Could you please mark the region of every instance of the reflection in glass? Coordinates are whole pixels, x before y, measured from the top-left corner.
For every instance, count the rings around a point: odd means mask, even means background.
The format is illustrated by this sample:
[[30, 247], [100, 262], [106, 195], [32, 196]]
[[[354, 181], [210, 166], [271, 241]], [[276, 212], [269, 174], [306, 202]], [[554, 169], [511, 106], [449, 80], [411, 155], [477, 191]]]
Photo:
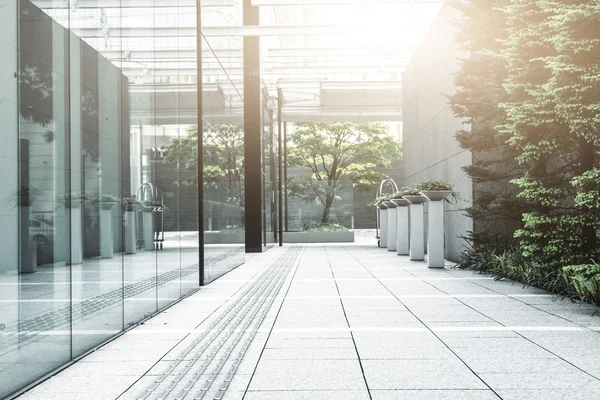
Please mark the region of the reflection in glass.
[[[232, 80], [228, 76], [241, 66], [241, 59], [218, 60], [210, 49], [241, 46], [241, 37], [215, 37], [209, 42], [205, 39], [204, 43], [209, 51], [203, 54], [202, 64], [203, 72], [203, 100], [202, 121], [203, 165], [204, 217], [204, 257], [205, 283], [209, 283], [243, 263], [245, 250], [244, 197], [244, 137], [243, 114], [243, 84]], [[225, 96], [224, 86], [233, 87], [234, 97]], [[231, 19], [221, 21], [225, 24], [232, 24]]]
[[[190, 49], [194, 52], [196, 37], [182, 36], [167, 41], [155, 38], [154, 28], [165, 22], [163, 17], [144, 18], [150, 37], [131, 38], [119, 37], [148, 8], [101, 6], [105, 2], [89, 0], [83, 8], [68, 0], [39, 1], [17, 0], [0, 3], [0, 119], [2, 123], [0, 150], [0, 230], [5, 250], [0, 258], [0, 398], [6, 397], [198, 288], [200, 265], [197, 171], [181, 169], [183, 158], [168, 163], [161, 149], [175, 139], [186, 138], [190, 127], [197, 125], [197, 76], [188, 69]], [[181, 26], [188, 26], [196, 8], [174, 6], [161, 8], [163, 14], [176, 17]], [[85, 33], [91, 19], [110, 28], [110, 35], [101, 38]], [[156, 73], [156, 66], [162, 62], [174, 66], [165, 75]], [[187, 51], [161, 52], [166, 43], [171, 50], [174, 43]], [[189, 157], [197, 159], [198, 145]]]

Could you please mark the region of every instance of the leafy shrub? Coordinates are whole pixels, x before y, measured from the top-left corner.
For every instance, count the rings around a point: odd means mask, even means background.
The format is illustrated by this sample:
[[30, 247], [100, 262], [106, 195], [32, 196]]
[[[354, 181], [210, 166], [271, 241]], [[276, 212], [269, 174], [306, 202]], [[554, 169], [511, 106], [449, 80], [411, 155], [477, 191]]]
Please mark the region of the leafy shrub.
[[378, 207], [382, 205], [384, 201], [388, 201], [392, 199], [393, 198], [393, 194], [391, 193], [384, 193], [377, 197], [373, 202], [372, 202], [368, 204], [374, 206]]
[[582, 301], [591, 303], [596, 305], [600, 305], [600, 264], [585, 264], [583, 265], [576, 265], [568, 266], [563, 268], [564, 278], [568, 284], [570, 294], [577, 297]]
[[420, 190], [440, 190], [449, 191], [453, 190], [453, 185], [450, 184], [442, 181], [438, 181], [428, 180], [416, 185], [416, 187]]
[[87, 192], [66, 192], [57, 198], [61, 199], [65, 201], [74, 200], [85, 200], [89, 197], [88, 196]]
[[243, 226], [237, 225], [233, 224], [235, 225], [229, 225], [222, 229], [222, 232], [231, 233], [245, 232], [245, 227]]
[[12, 193], [9, 197], [5, 199], [5, 203], [13, 208], [19, 206], [30, 206], [35, 201], [39, 198], [43, 198], [44, 191], [32, 185], [26, 186], [22, 185], [18, 191]]
[[349, 229], [341, 225], [337, 224], [318, 224], [314, 226], [305, 226], [303, 230], [305, 232], [345, 232], [349, 231]]
[[94, 201], [97, 202], [119, 202], [119, 198], [115, 196], [108, 194], [102, 194], [94, 198]]
[[396, 194], [400, 196], [400, 197], [404, 196], [413, 195], [420, 195], [420, 193], [419, 193], [421, 189], [416, 185], [411, 185], [413, 186], [406, 187], [402, 187]]

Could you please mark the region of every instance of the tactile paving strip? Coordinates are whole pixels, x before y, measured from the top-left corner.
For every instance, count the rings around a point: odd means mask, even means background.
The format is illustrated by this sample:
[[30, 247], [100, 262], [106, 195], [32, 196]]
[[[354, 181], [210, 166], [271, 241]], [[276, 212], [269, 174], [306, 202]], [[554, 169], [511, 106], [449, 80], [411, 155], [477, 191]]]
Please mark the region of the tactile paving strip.
[[139, 400], [183, 400], [211, 398], [217, 400], [223, 398], [246, 352], [259, 329], [289, 274], [299, 259], [302, 252], [302, 247], [290, 247], [263, 272], [207, 327], [203, 327], [203, 333], [178, 353], [177, 357], [159, 372], [153, 384], [137, 395]]

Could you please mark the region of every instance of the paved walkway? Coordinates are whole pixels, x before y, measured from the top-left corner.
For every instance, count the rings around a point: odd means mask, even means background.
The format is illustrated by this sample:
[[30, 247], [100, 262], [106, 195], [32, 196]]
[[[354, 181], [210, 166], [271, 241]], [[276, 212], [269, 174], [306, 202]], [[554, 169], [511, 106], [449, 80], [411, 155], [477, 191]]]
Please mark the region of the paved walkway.
[[413, 262], [364, 242], [360, 245], [294, 246], [273, 249], [261, 255], [250, 255], [246, 264], [139, 327], [108, 344], [26, 394], [20, 399], [166, 399], [287, 400], [506, 399], [600, 399], [600, 317], [597, 308], [555, 298], [546, 292], [468, 272], [451, 269], [429, 270], [423, 262]]

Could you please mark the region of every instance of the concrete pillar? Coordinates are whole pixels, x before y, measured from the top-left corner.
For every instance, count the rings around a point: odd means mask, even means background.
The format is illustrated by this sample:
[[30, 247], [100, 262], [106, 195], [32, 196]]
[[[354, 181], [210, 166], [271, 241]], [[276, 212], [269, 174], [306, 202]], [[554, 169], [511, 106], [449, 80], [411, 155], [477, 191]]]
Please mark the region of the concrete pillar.
[[400, 206], [396, 208], [397, 226], [397, 255], [409, 255], [409, 209], [408, 204], [404, 206]]
[[135, 254], [137, 251], [136, 212], [134, 211], [126, 211], [124, 219], [125, 231], [125, 250], [126, 254]]
[[387, 248], [388, 223], [387, 213], [388, 209], [381, 209], [379, 210], [380, 216], [380, 247], [383, 248]]
[[111, 208], [100, 208], [100, 242], [101, 258], [112, 258], [114, 253], [113, 234], [112, 221], [113, 217]]
[[410, 212], [410, 247], [409, 252], [410, 260], [415, 261], [419, 261], [424, 260], [424, 239], [423, 208], [423, 204], [412, 204], [409, 206]]
[[388, 230], [387, 245], [388, 251], [397, 251], [397, 218], [396, 207], [390, 207], [387, 212], [388, 216]]
[[428, 224], [427, 257], [428, 268], [443, 268], [445, 264], [444, 237], [444, 200], [440, 201], [429, 201]]
[[70, 216], [71, 239], [70, 242], [70, 260], [69, 264], [74, 265], [78, 265], [83, 263], [83, 228], [81, 200], [72, 200], [69, 210]]
[[143, 229], [144, 249], [148, 251], [154, 250], [154, 220], [152, 211], [143, 211]]

